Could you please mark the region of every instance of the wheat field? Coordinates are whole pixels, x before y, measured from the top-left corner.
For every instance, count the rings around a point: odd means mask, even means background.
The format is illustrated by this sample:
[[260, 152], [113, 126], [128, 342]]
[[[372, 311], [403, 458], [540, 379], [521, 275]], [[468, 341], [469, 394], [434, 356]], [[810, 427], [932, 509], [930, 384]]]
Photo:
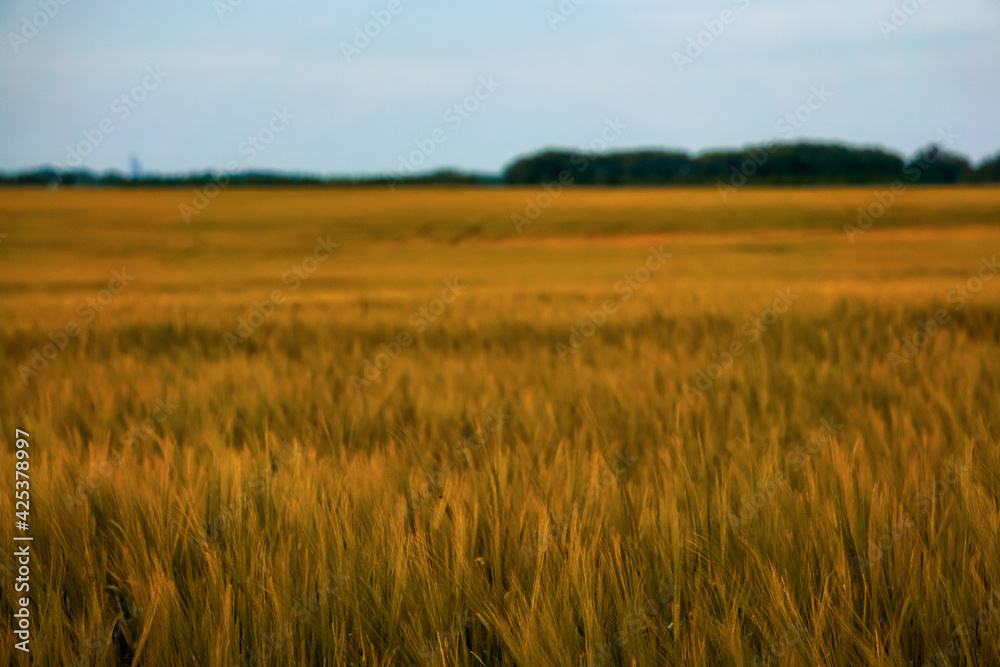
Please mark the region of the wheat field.
[[[449, 189], [223, 190], [186, 223], [178, 208], [192, 202], [191, 190], [1, 190], [0, 197], [0, 342], [6, 372], [0, 388], [4, 488], [0, 540], [14, 545], [14, 429], [30, 432], [31, 665], [524, 665], [875, 665], [1000, 665], [1000, 267], [1000, 188], [921, 188], [886, 200], [881, 189], [741, 189], [722, 198], [716, 189], [611, 190]], [[5, 547], [0, 613], [14, 616], [16, 563]], [[30, 664], [4, 630], [0, 663]]]

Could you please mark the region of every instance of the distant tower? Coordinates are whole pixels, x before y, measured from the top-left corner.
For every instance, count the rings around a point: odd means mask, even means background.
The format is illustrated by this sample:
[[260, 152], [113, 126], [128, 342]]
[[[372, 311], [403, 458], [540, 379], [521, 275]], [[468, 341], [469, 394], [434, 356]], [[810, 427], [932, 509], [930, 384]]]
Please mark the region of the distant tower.
[[141, 169], [141, 165], [136, 155], [132, 155], [129, 160], [131, 176], [132, 180], [137, 180], [141, 178], [142, 174]]

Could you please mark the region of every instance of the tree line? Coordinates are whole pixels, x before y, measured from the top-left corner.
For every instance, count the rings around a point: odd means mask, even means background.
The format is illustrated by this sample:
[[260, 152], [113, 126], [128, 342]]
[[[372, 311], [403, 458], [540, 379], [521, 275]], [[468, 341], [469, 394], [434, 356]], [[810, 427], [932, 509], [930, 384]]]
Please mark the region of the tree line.
[[[792, 144], [769, 144], [740, 149], [711, 151], [695, 155], [680, 151], [658, 150], [637, 150], [594, 154], [569, 150], [547, 150], [515, 159], [499, 175], [466, 173], [450, 169], [403, 177], [398, 175], [346, 178], [275, 172], [245, 172], [225, 174], [229, 187], [308, 186], [383, 186], [393, 189], [399, 185], [530, 186], [560, 182], [564, 185], [613, 187], [707, 185], [736, 188], [747, 184], [770, 185], [847, 185], [884, 184], [899, 180], [921, 184], [1000, 183], [1000, 152], [975, 166], [966, 157], [931, 144], [910, 158], [879, 148], [803, 142]], [[0, 185], [26, 185], [112, 187], [174, 187], [209, 184], [221, 178], [215, 171], [174, 176], [154, 175], [132, 178], [118, 172], [99, 173], [88, 170], [62, 171], [45, 168], [12, 174], [0, 174]]]
[[964, 156], [949, 152], [936, 145], [928, 146], [909, 159], [895, 153], [876, 148], [858, 148], [835, 144], [798, 143], [765, 145], [736, 150], [714, 151], [694, 156], [684, 152], [655, 150], [629, 151], [591, 155], [571, 151], [549, 150], [515, 160], [503, 173], [504, 182], [511, 185], [535, 185], [558, 181], [566, 171], [573, 176], [573, 184], [592, 186], [713, 185], [737, 187], [750, 183], [765, 185], [841, 185], [890, 183], [897, 180], [933, 184], [1000, 182], [1000, 154], [986, 160], [976, 167]]

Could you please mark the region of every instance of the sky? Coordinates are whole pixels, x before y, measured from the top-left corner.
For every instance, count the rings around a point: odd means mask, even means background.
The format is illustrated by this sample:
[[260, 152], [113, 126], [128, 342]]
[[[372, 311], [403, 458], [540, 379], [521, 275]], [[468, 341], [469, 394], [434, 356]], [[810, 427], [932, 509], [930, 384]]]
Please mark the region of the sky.
[[693, 152], [774, 141], [816, 140], [880, 146], [909, 155], [935, 140], [977, 161], [1000, 152], [1000, 0], [793, 0], [729, 0], [662, 2], [643, 0], [359, 0], [277, 2], [262, 0], [88, 1], [82, 0], [0, 0], [0, 170], [11, 171], [48, 165], [127, 171], [133, 154], [146, 172], [175, 173], [209, 170], [275, 170], [332, 175], [376, 175], [451, 168], [495, 174], [515, 157], [549, 147], [603, 150], [666, 148]]

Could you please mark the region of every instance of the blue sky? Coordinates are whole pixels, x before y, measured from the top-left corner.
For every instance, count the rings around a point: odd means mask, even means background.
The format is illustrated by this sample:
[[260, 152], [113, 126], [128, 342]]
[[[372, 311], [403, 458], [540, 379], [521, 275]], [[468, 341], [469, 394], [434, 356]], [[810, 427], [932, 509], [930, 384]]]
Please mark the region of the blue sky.
[[[68, 147], [91, 144], [82, 167], [125, 170], [133, 153], [148, 170], [171, 172], [237, 167], [337, 174], [373, 174], [397, 171], [401, 158], [421, 151], [420, 170], [448, 167], [493, 172], [518, 155], [548, 146], [588, 147], [614, 118], [626, 128], [608, 148], [665, 147], [695, 151], [782, 139], [815, 139], [879, 145], [910, 154], [950, 126], [955, 149], [977, 160], [1000, 151], [1000, 4], [997, 0], [845, 1], [732, 0], [664, 3], [641, 0], [399, 0], [392, 15], [389, 0], [281, 3], [258, 0], [103, 1], [0, 1], [0, 171], [67, 163]], [[348, 59], [343, 50], [374, 16], [382, 11], [378, 34]], [[447, 111], [477, 92], [482, 97], [460, 116]], [[778, 121], [798, 110], [800, 119], [790, 134]], [[276, 109], [289, 119], [278, 132], [268, 130]], [[486, 94], [479, 80], [490, 78], [500, 86]], [[262, 150], [246, 148], [252, 135]], [[690, 46], [701, 35], [701, 53]], [[158, 84], [147, 72], [163, 72]], [[810, 91], [827, 90], [822, 101]]]

